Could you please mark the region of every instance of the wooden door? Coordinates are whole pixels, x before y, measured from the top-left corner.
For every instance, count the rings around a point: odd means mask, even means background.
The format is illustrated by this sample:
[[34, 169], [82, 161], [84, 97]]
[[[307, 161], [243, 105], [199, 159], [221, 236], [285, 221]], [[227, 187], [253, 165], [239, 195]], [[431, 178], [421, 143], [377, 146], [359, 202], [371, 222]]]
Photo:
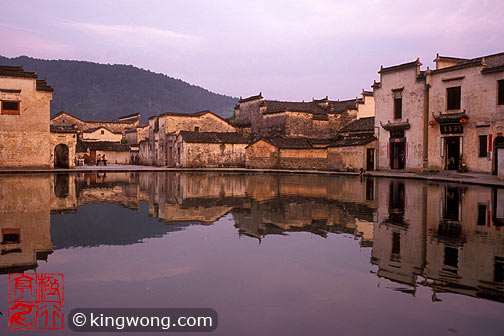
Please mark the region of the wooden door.
[[93, 164], [97, 163], [96, 162], [96, 152], [95, 150], [91, 150], [90, 153], [90, 159]]

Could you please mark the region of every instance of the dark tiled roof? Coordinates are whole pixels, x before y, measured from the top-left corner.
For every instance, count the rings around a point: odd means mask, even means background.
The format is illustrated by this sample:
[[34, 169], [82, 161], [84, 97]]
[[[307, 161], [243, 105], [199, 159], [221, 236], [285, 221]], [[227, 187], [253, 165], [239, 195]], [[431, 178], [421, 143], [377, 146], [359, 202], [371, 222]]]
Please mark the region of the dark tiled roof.
[[387, 67], [381, 67], [379, 73], [383, 74], [384, 73], [399, 71], [410, 68], [411, 67], [416, 67], [422, 65], [419, 60], [418, 57], [415, 61], [401, 64], [393, 66]]
[[308, 142], [312, 145], [316, 145], [314, 146], [320, 147], [320, 145], [328, 144], [340, 138], [338, 137], [334, 138], [334, 137], [332, 138], [307, 138]]
[[305, 138], [289, 137], [291, 138], [281, 138], [277, 137], [279, 138], [275, 138], [263, 139], [263, 140], [280, 149], [306, 149], [313, 148], [313, 147], [309, 141]]
[[199, 117], [207, 113], [213, 113], [209, 111], [199, 111], [201, 112], [190, 113], [186, 113], [168, 112], [164, 113], [159, 116], [170, 116], [189, 117]]
[[113, 151], [120, 152], [125, 152], [130, 150], [130, 146], [126, 144], [123, 144], [115, 142], [109, 142], [101, 141], [97, 142], [85, 141], [80, 141], [76, 144], [78, 145], [80, 149], [87, 148], [91, 150]]
[[53, 133], [76, 133], [77, 131], [74, 127], [74, 125], [70, 125], [62, 124], [60, 125], [50, 125], [50, 132]]
[[123, 134], [120, 132], [115, 132], [104, 126], [97, 126], [99, 127], [90, 128], [83, 131], [85, 133], [91, 133], [102, 128], [107, 130], [112, 133], [117, 134]]
[[331, 142], [329, 146], [327, 147], [341, 147], [356, 146], [360, 146], [365, 145], [377, 139], [373, 136], [375, 135], [367, 134], [363, 134], [361, 135], [352, 135], [343, 137], [335, 141]]
[[434, 58], [433, 62], [441, 61], [454, 62], [460, 63], [468, 60], [469, 59], [453, 57], [445, 56], [441, 56], [438, 54], [437, 53], [435, 60]]
[[504, 71], [504, 53], [495, 54], [481, 57], [479, 57], [467, 60], [461, 62], [456, 65], [441, 69], [434, 70], [430, 73], [434, 74], [441, 73], [473, 67], [479, 66], [483, 66], [482, 72], [483, 74]]
[[116, 119], [119, 121], [123, 119], [134, 119], [132, 118], [136, 119], [134, 120], [139, 119], [140, 115], [140, 113], [134, 113], [132, 114], [127, 115], [123, 116], [122, 116]]
[[490, 73], [504, 71], [504, 53], [500, 53], [494, 55], [486, 56], [484, 61], [487, 65], [482, 71], [482, 73]]
[[355, 99], [349, 99], [351, 100], [334, 101], [330, 101], [329, 104], [330, 113], [338, 113], [336, 114], [342, 113], [349, 109], [353, 109], [356, 110], [357, 108]]
[[250, 101], [262, 99], [263, 98], [262, 93], [257, 94], [259, 95], [252, 96], [245, 98], [240, 98], [239, 102], [241, 103]]
[[324, 103], [329, 101], [328, 96], [324, 97], [326, 98], [318, 99], [313, 99], [313, 102], [318, 103]]
[[38, 91], [53, 92], [54, 90], [51, 86], [47, 85], [47, 84], [46, 80], [36, 80], [36, 90]]
[[374, 126], [375, 118], [373, 117], [369, 117], [365, 118], [361, 118], [353, 121], [342, 128], [341, 127], [340, 132], [350, 132], [365, 131], [369, 131], [373, 132], [374, 130]]
[[[209, 110], [203, 110], [205, 111], [201, 111], [192, 113], [184, 113], [168, 112], [161, 114], [160, 117], [163, 116], [167, 116], [186, 117], [200, 117], [207, 114], [210, 114], [227, 123], [230, 124], [230, 122], [217, 115], [211, 111]], [[156, 117], [157, 116], [154, 116], [149, 118], [149, 120]]]
[[5, 93], [21, 93], [21, 90], [19, 89], [0, 89], [0, 92]]
[[482, 66], [482, 62], [481, 58], [477, 58], [479, 59], [474, 59], [463, 62], [456, 65], [440, 69], [434, 70], [433, 69], [430, 73], [433, 75], [440, 73], [443, 73], [472, 67], [481, 66]]
[[0, 76], [14, 77], [29, 78], [37, 78], [37, 74], [34, 72], [26, 72], [24, 71], [22, 66], [0, 66]]
[[465, 112], [461, 112], [459, 113], [450, 113], [435, 115], [433, 115], [434, 119], [440, 124], [455, 123], [459, 123], [460, 119], [464, 118], [468, 119], [469, 118]]
[[487, 67], [482, 70], [482, 73], [485, 74], [491, 73], [500, 72], [504, 71], [504, 63], [503, 65], [492, 67], [491, 68]]
[[69, 114], [63, 111], [61, 111], [59, 112], [53, 116], [51, 117], [51, 121], [52, 120], [60, 116], [61, 115], [65, 114], [65, 115], [69, 116], [78, 120], [80, 120], [80, 119]]
[[356, 109], [356, 102], [355, 98], [350, 100], [336, 101], [328, 101], [328, 106], [326, 107], [319, 105], [316, 101], [308, 102], [294, 102], [274, 101], [266, 100], [261, 103], [261, 107], [267, 107], [263, 114], [270, 114], [288, 111], [293, 112], [301, 112], [314, 114], [314, 120], [327, 120], [327, 113], [335, 113], [337, 114], [342, 113], [350, 109]]
[[[24, 71], [23, 66], [0, 66], [0, 76], [11, 77], [28, 78], [32, 78], [37, 79], [37, 72], [28, 72]], [[36, 80], [36, 90], [39, 91], [54, 92], [53, 88], [47, 84], [46, 80]]]
[[232, 133], [203, 132], [185, 131], [180, 131], [179, 136], [181, 136], [183, 140], [188, 143], [208, 143], [239, 144], [247, 144], [250, 142], [248, 138], [243, 137], [241, 134], [236, 132]]
[[51, 117], [51, 121], [52, 120], [63, 114], [64, 114], [70, 117], [78, 120], [82, 122], [89, 123], [103, 123], [122, 124], [131, 124], [135, 122], [131, 121], [126, 121], [114, 120], [110, 121], [90, 120], [83, 120], [68, 113], [63, 111], [61, 111], [55, 115]]
[[390, 130], [388, 131], [395, 130], [406, 130], [410, 129], [409, 119], [404, 122], [396, 122], [390, 123], [392, 122], [388, 121], [387, 124], [384, 124], [380, 121], [381, 126], [386, 130]]
[[130, 128], [125, 131], [125, 133], [131, 133], [136, 132], [140, 129], [142, 129], [149, 126], [150, 125], [138, 125], [140, 126]]
[[261, 106], [266, 108], [265, 114], [269, 114], [288, 111], [295, 112], [301, 112], [319, 114], [323, 114], [327, 113], [325, 109], [316, 103], [314, 102], [294, 102], [276, 101], [266, 100], [261, 102]]

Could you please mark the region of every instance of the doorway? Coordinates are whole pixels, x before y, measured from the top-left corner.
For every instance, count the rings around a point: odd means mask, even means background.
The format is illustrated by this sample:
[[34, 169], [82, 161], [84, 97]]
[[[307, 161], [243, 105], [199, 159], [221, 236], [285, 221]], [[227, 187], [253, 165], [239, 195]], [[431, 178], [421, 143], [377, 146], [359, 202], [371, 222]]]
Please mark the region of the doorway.
[[373, 171], [374, 169], [374, 158], [375, 150], [373, 149], [368, 148], [367, 150], [366, 161], [366, 170], [369, 171]]
[[493, 160], [492, 169], [492, 173], [493, 175], [497, 175], [498, 173], [498, 148], [504, 148], [504, 137], [502, 136], [497, 136], [495, 139], [493, 146], [493, 156], [494, 156]]
[[69, 194], [69, 175], [65, 174], [55, 174], [55, 178], [54, 191], [55, 196], [59, 198], [66, 198]]
[[405, 141], [397, 139], [392, 139], [390, 143], [390, 168], [393, 169], [398, 169], [403, 170], [405, 167], [405, 159], [406, 155], [405, 150]]
[[54, 166], [58, 168], [69, 168], [69, 151], [68, 147], [64, 144], [58, 144], [54, 149]]
[[460, 188], [455, 188], [447, 187], [445, 190], [445, 206], [444, 210], [443, 219], [453, 221], [459, 221], [460, 207]]
[[96, 150], [91, 150], [90, 153], [90, 158], [91, 164], [95, 164], [96, 162]]
[[447, 137], [445, 138], [446, 146], [446, 169], [449, 170], [458, 170], [459, 168], [460, 154], [460, 137]]

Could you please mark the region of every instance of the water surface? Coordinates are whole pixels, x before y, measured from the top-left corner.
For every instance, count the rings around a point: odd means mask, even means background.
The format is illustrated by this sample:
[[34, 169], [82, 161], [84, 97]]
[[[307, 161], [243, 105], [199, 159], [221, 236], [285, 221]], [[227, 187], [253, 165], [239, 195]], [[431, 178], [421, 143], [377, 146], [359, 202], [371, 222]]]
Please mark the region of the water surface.
[[[504, 335], [504, 235], [501, 228], [504, 223], [504, 192], [500, 189], [401, 180], [308, 175], [189, 173], [109, 173], [64, 175], [0, 175], [0, 225], [3, 235], [0, 258], [0, 334], [13, 334], [7, 327], [8, 272], [64, 273], [65, 277], [65, 312], [80, 307], [212, 307], [220, 314], [216, 335]], [[26, 334], [74, 334], [69, 329], [58, 332], [35, 332]]]

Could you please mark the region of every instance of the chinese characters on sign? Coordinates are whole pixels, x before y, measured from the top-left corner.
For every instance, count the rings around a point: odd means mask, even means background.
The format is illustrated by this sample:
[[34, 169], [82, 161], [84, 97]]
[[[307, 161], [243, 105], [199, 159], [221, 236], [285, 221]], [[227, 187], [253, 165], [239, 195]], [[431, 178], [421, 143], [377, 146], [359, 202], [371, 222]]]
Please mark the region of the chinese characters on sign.
[[63, 329], [64, 278], [63, 274], [49, 273], [11, 273], [9, 276], [9, 291], [8, 296], [9, 306], [8, 310], [9, 326], [12, 329]]
[[460, 124], [441, 124], [440, 126], [440, 130], [441, 134], [458, 134], [463, 133], [463, 126]]

